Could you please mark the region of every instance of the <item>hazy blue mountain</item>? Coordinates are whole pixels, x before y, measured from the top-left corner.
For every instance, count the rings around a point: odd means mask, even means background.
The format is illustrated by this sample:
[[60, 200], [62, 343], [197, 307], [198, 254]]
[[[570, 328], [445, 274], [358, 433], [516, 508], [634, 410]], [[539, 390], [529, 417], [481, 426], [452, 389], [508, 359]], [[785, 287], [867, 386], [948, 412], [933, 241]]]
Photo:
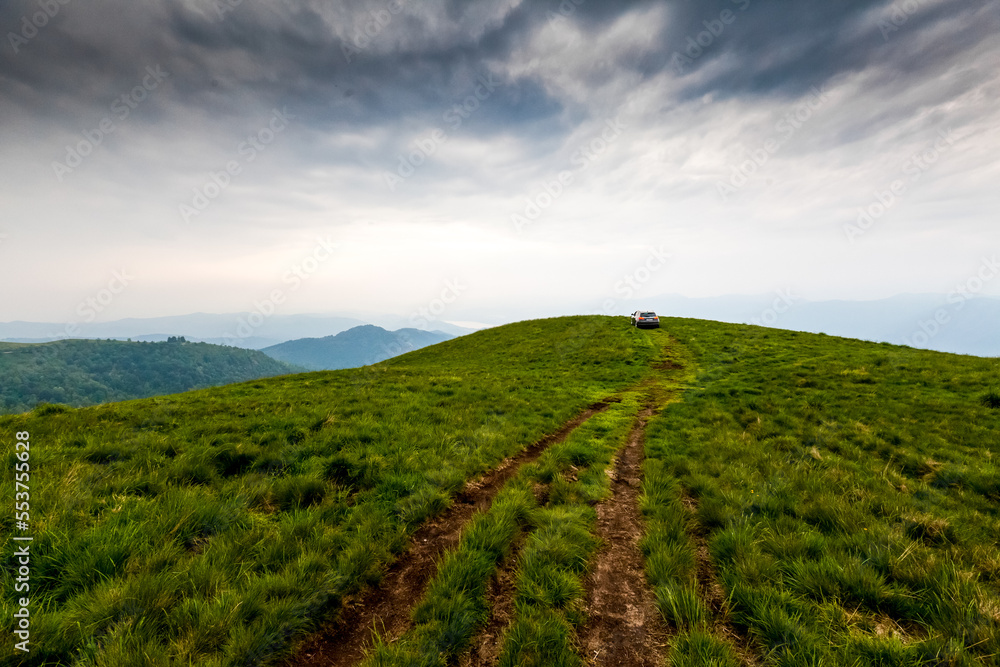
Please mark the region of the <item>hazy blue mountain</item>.
[[80, 322], [59, 323], [15, 322], [0, 323], [0, 340], [16, 342], [42, 342], [67, 338], [163, 340], [170, 336], [183, 336], [190, 341], [257, 349], [285, 341], [310, 336], [321, 336], [339, 332], [366, 323], [355, 318], [332, 315], [285, 315], [275, 314], [268, 317], [250, 314], [217, 314], [195, 313], [190, 315], [148, 318], [131, 318], [105, 322], [84, 323]]
[[31, 409], [39, 403], [61, 403], [79, 407], [106, 402], [140, 398], [303, 371], [257, 351], [176, 340], [158, 343], [76, 339], [37, 344], [0, 343], [0, 413], [21, 412]]
[[[653, 309], [662, 314], [739, 323], [754, 323], [772, 327], [910, 345], [914, 347], [985, 356], [1000, 356], [1000, 298], [980, 296], [968, 300], [956, 294], [906, 294], [878, 300], [860, 301], [805, 301], [785, 292], [766, 295], [728, 295], [704, 298], [691, 298], [669, 294], [615, 301], [615, 310], [624, 316], [637, 309]], [[127, 320], [79, 325], [78, 337], [148, 340], [164, 340], [169, 336], [184, 336], [189, 340], [254, 349], [270, 348], [290, 340], [327, 337], [370, 322], [387, 330], [402, 329], [411, 321], [403, 317], [374, 313], [347, 313], [323, 315], [275, 315], [250, 321], [248, 314], [195, 314], [184, 316]], [[63, 323], [0, 322], [0, 341], [35, 342], [69, 337]], [[564, 305], [563, 310], [534, 312], [526, 306], [518, 311], [489, 312], [470, 308], [461, 315], [467, 319], [495, 324], [529, 318], [595, 311], [593, 302]], [[435, 320], [427, 325], [453, 335], [462, 335], [472, 330]], [[373, 354], [360, 363], [368, 363], [379, 355]]]
[[262, 349], [262, 352], [276, 359], [312, 370], [332, 370], [358, 367], [371, 364], [417, 349], [445, 341], [455, 336], [442, 332], [430, 332], [409, 328], [390, 332], [375, 325], [363, 325], [338, 334], [319, 338], [306, 338], [289, 341]]

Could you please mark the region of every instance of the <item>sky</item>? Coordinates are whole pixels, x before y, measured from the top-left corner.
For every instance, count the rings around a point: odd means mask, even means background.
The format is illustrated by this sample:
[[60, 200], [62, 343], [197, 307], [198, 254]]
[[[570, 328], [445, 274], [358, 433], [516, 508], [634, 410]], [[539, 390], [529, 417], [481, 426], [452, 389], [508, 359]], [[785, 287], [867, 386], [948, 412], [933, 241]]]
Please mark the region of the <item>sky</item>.
[[[287, 0], [7, 0], [0, 10], [0, 321], [85, 322], [194, 313], [391, 313], [405, 318], [490, 323], [535, 316], [618, 311], [627, 298], [795, 292], [798, 298], [871, 300], [906, 293], [948, 293], [996, 264], [1000, 202], [1000, 2], [983, 0], [675, 0], [671, 1]], [[982, 295], [1000, 296], [1000, 280], [976, 282]]]

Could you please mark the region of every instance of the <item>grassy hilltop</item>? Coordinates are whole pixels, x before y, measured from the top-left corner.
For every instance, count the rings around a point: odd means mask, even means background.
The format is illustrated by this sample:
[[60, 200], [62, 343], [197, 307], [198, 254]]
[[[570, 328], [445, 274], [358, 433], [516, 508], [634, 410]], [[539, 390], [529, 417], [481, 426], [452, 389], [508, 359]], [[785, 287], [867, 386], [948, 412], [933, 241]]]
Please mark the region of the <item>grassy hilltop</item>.
[[[309, 373], [82, 409], [45, 406], [30, 414], [0, 417], [6, 481], [13, 479], [15, 432], [31, 434], [31, 654], [14, 654], [10, 640], [0, 650], [0, 663], [22, 665], [278, 665], [310, 633], [380, 581], [391, 561], [407, 558], [410, 535], [449, 507], [466, 485], [600, 401], [615, 400], [514, 474], [487, 510], [475, 515], [424, 591], [411, 595], [412, 622], [400, 640], [377, 643], [368, 665], [444, 665], [467, 661], [503, 600], [489, 593], [491, 580], [512, 580], [495, 658], [503, 665], [582, 665], [589, 619], [590, 572], [606, 543], [596, 509], [617, 499], [608, 475], [632, 435], [640, 433], [645, 452], [638, 506], [642, 516], [644, 577], [669, 640], [664, 665], [989, 665], [1000, 653], [1000, 407], [999, 361], [737, 325], [663, 318], [661, 331], [634, 331], [624, 318], [576, 317], [526, 322], [478, 332], [362, 369]], [[14, 516], [3, 514], [4, 634], [12, 636]]]

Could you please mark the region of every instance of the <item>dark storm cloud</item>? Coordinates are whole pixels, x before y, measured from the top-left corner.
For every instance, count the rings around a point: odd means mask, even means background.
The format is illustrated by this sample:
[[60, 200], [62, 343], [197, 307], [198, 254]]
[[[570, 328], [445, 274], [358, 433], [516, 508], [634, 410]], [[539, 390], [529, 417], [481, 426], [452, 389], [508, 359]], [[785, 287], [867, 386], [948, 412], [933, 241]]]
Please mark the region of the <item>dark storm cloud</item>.
[[[814, 86], [820, 87], [839, 74], [861, 71], [870, 67], [885, 68], [893, 77], [916, 76], [996, 35], [1000, 25], [998, 6], [988, 0], [861, 0], [830, 2], [766, 2], [762, 0], [715, 0], [679, 5], [664, 54], [673, 64], [678, 53], [692, 80], [685, 91], [691, 98], [714, 92], [720, 96], [759, 95], [801, 95]], [[929, 41], [917, 41], [915, 37], [948, 22], [961, 28], [956, 34], [947, 33]], [[710, 28], [719, 29], [719, 17], [725, 11], [731, 12], [731, 22], [709, 40], [704, 33]], [[714, 65], [719, 67], [703, 77], [696, 76]]]
[[[45, 3], [59, 9], [25, 44], [10, 35], [20, 35], [25, 18], [41, 12], [38, 0], [18, 0], [0, 9], [4, 35], [2, 85], [3, 107], [17, 106], [33, 115], [56, 117], [79, 113], [79, 107], [104, 104], [118, 92], [130, 88], [146, 66], [157, 65], [171, 73], [171, 101], [180, 109], [223, 117], [249, 115], [274, 106], [290, 105], [312, 124], [327, 127], [385, 125], [408, 119], [434, 121], [490, 70], [490, 63], [504, 63], [529, 45], [536, 30], [555, 18], [567, 19], [595, 37], [622, 15], [663, 4], [649, 1], [550, 0], [497, 8], [499, 3], [446, 0], [442, 4], [394, 0], [369, 0], [339, 3], [190, 0]], [[1000, 23], [995, 5], [982, 0], [897, 0], [917, 8], [897, 32], [887, 35], [877, 20], [891, 4], [882, 0], [783, 2], [776, 0], [710, 0], [666, 3], [669, 19], [657, 40], [661, 49], [640, 51], [613, 59], [616, 66], [592, 73], [594, 83], [621, 75], [624, 69], [648, 78], [668, 71], [681, 78], [683, 96], [798, 95], [840, 74], [876, 66], [891, 71], [893, 76], [917, 76], [932, 64], [957, 55], [997, 33]], [[485, 132], [492, 127], [537, 125], [547, 132], [574, 115], [531, 74], [519, 80], [505, 81], [477, 121]], [[912, 38], [949, 21], [962, 29], [916, 44]], [[679, 73], [675, 53], [688, 59]], [[690, 47], [701, 35], [704, 46]], [[723, 27], [719, 17], [733, 17]], [[714, 27], [719, 34], [704, 35]]]

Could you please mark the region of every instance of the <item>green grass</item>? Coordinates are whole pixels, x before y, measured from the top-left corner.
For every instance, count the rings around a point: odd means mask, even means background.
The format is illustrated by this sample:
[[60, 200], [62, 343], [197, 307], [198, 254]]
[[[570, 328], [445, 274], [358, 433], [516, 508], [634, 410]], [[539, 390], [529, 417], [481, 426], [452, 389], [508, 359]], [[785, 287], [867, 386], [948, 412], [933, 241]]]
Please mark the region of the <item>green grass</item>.
[[488, 614], [486, 591], [490, 577], [494, 574], [498, 565], [509, 553], [512, 545], [528, 524], [537, 505], [529, 487], [521, 481], [511, 481], [496, 498], [489, 512], [476, 514], [463, 534], [459, 547], [447, 554], [438, 565], [438, 571], [426, 594], [413, 610], [415, 628], [394, 644], [378, 642], [364, 664], [370, 667], [386, 667], [390, 665], [408, 665], [445, 666], [464, 648], [475, 631], [486, 621]]
[[[473, 334], [362, 369], [304, 374], [84, 409], [40, 409], [31, 414], [0, 417], [0, 433], [31, 432], [32, 652], [16, 658], [23, 665], [79, 664], [84, 665], [153, 664], [248, 665], [273, 663], [287, 653], [292, 642], [338, 612], [343, 598], [377, 581], [419, 523], [441, 511], [461, 485], [562, 424], [588, 405], [638, 381], [656, 351], [651, 341], [611, 318], [566, 318], [527, 322]], [[12, 513], [0, 517], [4, 537], [3, 629], [9, 633], [13, 608]], [[10, 479], [15, 459], [11, 447], [3, 457], [5, 478]], [[12, 642], [5, 642], [0, 661], [11, 661]]]
[[[667, 319], [661, 324], [696, 356], [699, 374], [682, 399], [649, 424], [644, 509], [649, 524], [647, 569], [665, 617], [680, 627], [698, 627], [699, 614], [684, 592], [693, 582], [692, 535], [704, 535], [729, 599], [731, 622], [752, 638], [767, 665], [956, 665], [995, 664], [1000, 654], [1000, 515], [1000, 472], [995, 459], [1000, 452], [1000, 416], [988, 400], [1000, 362], [829, 337], [740, 326]], [[698, 507], [687, 514], [680, 501], [685, 496]]]
[[499, 663], [500, 667], [557, 666], [571, 667], [585, 664], [577, 652], [576, 630], [586, 621], [584, 578], [598, 543], [595, 533], [596, 513], [592, 506], [610, 495], [610, 483], [606, 473], [616, 453], [624, 446], [639, 409], [641, 397], [637, 391], [630, 391], [606, 412], [592, 417], [565, 441], [547, 451], [536, 465], [525, 468], [524, 475], [536, 484], [548, 482], [548, 499], [545, 507], [537, 511], [534, 530], [528, 538], [517, 563], [513, 619], [506, 631]]
[[693, 629], [682, 633], [674, 639], [669, 660], [672, 667], [738, 667], [742, 664], [729, 646], [710, 633], [703, 630]]
[[538, 527], [530, 536], [519, 560], [517, 573], [514, 620], [506, 632], [500, 667], [564, 665], [569, 666], [584, 664], [574, 649], [575, 627], [585, 620], [581, 610], [584, 597], [584, 586], [581, 578], [596, 543], [592, 530], [595, 517], [591, 508], [578, 505], [556, 505], [540, 512], [537, 518]]
[[[565, 440], [550, 447], [535, 462], [524, 466], [505, 486], [488, 511], [477, 513], [463, 533], [459, 546], [443, 558], [424, 598], [417, 604], [413, 612], [414, 628], [395, 643], [378, 642], [364, 664], [368, 667], [452, 664], [488, 618], [487, 587], [499, 568], [513, 556], [519, 538], [524, 538], [524, 546], [517, 558], [515, 617], [505, 636], [500, 665], [580, 665], [574, 647], [575, 627], [582, 622], [583, 584], [581, 577], [597, 544], [593, 531], [596, 514], [591, 506], [608, 494], [609, 485], [605, 470], [630, 429], [639, 404], [633, 391], [606, 411], [590, 417]], [[536, 496], [545, 499], [540, 506]]]
[[[443, 510], [461, 485], [570, 419], [589, 404], [633, 387], [665, 396], [649, 372], [666, 343], [693, 373], [679, 399], [648, 423], [641, 504], [647, 575], [665, 620], [677, 630], [670, 657], [674, 665], [731, 665], [737, 659], [714, 625], [724, 621], [749, 638], [763, 665], [990, 665], [1000, 657], [1000, 410], [996, 408], [998, 361], [753, 327], [664, 318], [661, 331], [637, 332], [622, 318], [580, 317], [527, 322], [479, 332], [363, 369], [305, 374], [83, 409], [44, 405], [27, 414], [0, 417], [0, 435], [31, 431], [32, 653], [14, 658], [10, 641], [0, 651], [0, 662], [30, 665], [274, 665], [295, 641], [337, 614], [345, 597], [377, 582], [420, 524]], [[504, 641], [504, 664], [576, 664], [574, 634], [582, 621], [581, 582], [593, 548], [593, 504], [608, 493], [606, 466], [637, 410], [637, 389], [523, 470], [486, 513], [475, 519], [414, 613], [418, 628], [403, 641], [377, 649], [372, 664], [442, 664], [459, 656], [488, 613], [483, 588], [500, 566], [516, 567], [515, 618]], [[702, 600], [695, 546], [704, 540], [728, 603], [721, 620]], [[3, 540], [3, 632], [10, 636], [14, 599], [13, 514], [0, 515]], [[2, 457], [5, 479], [11, 479], [16, 458], [9, 446]]]

